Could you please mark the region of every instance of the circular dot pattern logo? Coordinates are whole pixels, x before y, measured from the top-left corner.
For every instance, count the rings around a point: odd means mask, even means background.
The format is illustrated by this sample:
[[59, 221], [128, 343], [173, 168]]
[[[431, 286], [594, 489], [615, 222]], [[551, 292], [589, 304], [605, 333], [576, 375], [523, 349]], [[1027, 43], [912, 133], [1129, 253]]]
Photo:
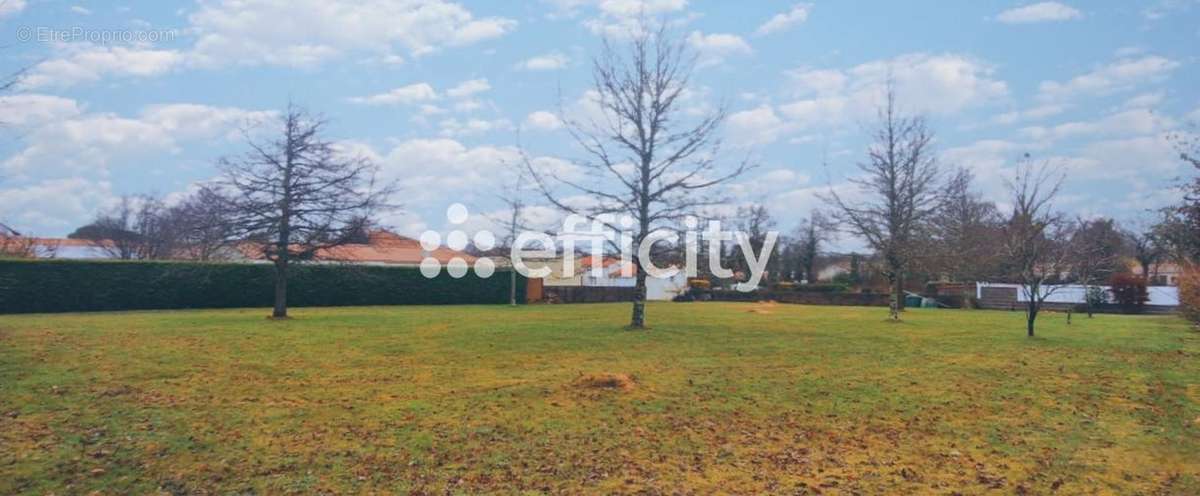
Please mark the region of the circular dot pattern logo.
[[[481, 250], [490, 250], [496, 246], [496, 238], [492, 232], [485, 230], [477, 231], [473, 237], [460, 229], [454, 229], [444, 237], [436, 231], [428, 230], [422, 233], [419, 238], [420, 245], [425, 254], [419, 266], [422, 275], [431, 279], [439, 276], [443, 268], [443, 263], [434, 255], [444, 242], [446, 247], [455, 251], [461, 251], [471, 243]], [[472, 268], [478, 278], [490, 278], [495, 272], [495, 263], [489, 258], [481, 257], [470, 263], [465, 259], [457, 255], [450, 258], [445, 264], [446, 274], [455, 279], [465, 277]], [[460, 203], [454, 203], [447, 208], [446, 217], [452, 226], [461, 226], [469, 220], [468, 208]]]

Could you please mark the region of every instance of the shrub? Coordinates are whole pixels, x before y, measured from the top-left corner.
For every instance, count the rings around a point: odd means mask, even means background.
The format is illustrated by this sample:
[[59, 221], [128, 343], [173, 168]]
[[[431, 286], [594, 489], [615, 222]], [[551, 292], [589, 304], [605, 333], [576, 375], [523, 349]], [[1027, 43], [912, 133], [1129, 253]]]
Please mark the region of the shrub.
[[[273, 295], [273, 268], [270, 264], [238, 263], [148, 262], [64, 260], [0, 260], [0, 313], [96, 311], [155, 309], [271, 307]], [[294, 265], [289, 271], [289, 304], [295, 307], [418, 304], [468, 304], [507, 303], [509, 296], [509, 277], [499, 273], [485, 280], [470, 274], [460, 279], [451, 278], [444, 271], [434, 279], [425, 278], [417, 268], [320, 264]], [[518, 278], [518, 294], [523, 301], [525, 278]]]
[[847, 290], [847, 286], [840, 284], [801, 284], [793, 287], [793, 291], [806, 292], [843, 292]]
[[1127, 313], [1140, 313], [1149, 299], [1146, 280], [1140, 276], [1128, 273], [1118, 273], [1113, 276], [1110, 282], [1112, 297], [1113, 301]]
[[774, 284], [773, 289], [782, 291], [791, 290], [798, 284], [788, 281], [778, 282], [778, 283]]
[[1200, 324], [1200, 268], [1192, 264], [1183, 264], [1183, 271], [1179, 278], [1178, 283], [1180, 310], [1181, 314], [1193, 323]]

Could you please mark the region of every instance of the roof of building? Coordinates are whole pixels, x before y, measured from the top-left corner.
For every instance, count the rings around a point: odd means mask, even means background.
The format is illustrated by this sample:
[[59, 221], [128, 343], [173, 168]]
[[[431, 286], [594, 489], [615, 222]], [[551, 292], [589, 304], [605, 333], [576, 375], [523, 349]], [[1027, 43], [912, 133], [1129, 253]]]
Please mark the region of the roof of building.
[[386, 231], [380, 230], [370, 233], [368, 244], [347, 244], [318, 252], [316, 258], [323, 260], [348, 262], [411, 265], [417, 265], [427, 257], [432, 257], [444, 264], [455, 258], [459, 258], [471, 264], [478, 258], [462, 252], [442, 246], [430, 252], [426, 252], [417, 240]]

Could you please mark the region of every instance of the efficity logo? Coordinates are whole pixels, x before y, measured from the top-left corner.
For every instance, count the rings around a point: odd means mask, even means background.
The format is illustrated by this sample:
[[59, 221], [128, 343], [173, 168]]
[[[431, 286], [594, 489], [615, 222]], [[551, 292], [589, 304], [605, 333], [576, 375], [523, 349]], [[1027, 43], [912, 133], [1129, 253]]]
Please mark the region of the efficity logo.
[[[569, 215], [563, 221], [562, 229], [554, 235], [545, 232], [525, 231], [518, 234], [510, 247], [507, 258], [513, 270], [526, 277], [543, 279], [553, 272], [545, 263], [531, 269], [525, 262], [526, 257], [541, 260], [561, 258], [561, 275], [566, 278], [574, 277], [577, 249], [583, 248], [583, 256], [592, 259], [592, 275], [601, 277], [604, 264], [598, 263], [607, 256], [606, 247], [617, 247], [622, 267], [632, 265], [634, 252], [648, 277], [670, 279], [682, 273], [690, 277], [697, 277], [700, 243], [707, 243], [708, 269], [715, 277], [744, 279], [734, 287], [741, 291], [753, 291], [760, 283], [779, 236], [778, 231], [768, 231], [759, 242], [757, 255], [754, 244], [744, 232], [722, 230], [720, 221], [710, 220], [703, 231], [698, 231], [700, 221], [692, 216], [685, 219], [682, 236], [678, 230], [656, 230], [649, 233], [637, 244], [630, 229], [634, 223], [627, 215], [617, 219], [607, 214], [590, 220], [577, 215]], [[425, 254], [418, 268], [424, 276], [431, 279], [438, 277], [443, 269], [452, 278], [463, 278], [472, 270], [478, 278], [489, 278], [495, 273], [496, 265], [490, 257], [480, 257], [471, 262], [458, 255], [471, 244], [484, 253], [496, 247], [496, 236], [489, 230], [479, 230], [471, 237], [462, 228], [469, 218], [468, 208], [459, 202], [447, 207], [446, 217], [449, 224], [456, 227], [443, 238], [439, 231], [425, 230], [418, 239]], [[657, 242], [682, 248], [683, 265], [656, 266], [649, 255]], [[739, 248], [744, 259], [739, 265], [749, 272], [738, 275], [731, 268], [721, 265], [726, 261], [724, 245], [728, 242]], [[450, 257], [445, 263], [437, 256], [444, 243]]]
[[[427, 230], [421, 234], [419, 239], [421, 247], [426, 253], [419, 266], [421, 273], [426, 277], [432, 279], [438, 277], [444, 265], [435, 255], [443, 242], [442, 236], [437, 231]], [[445, 265], [446, 273], [453, 278], [462, 278], [472, 269], [479, 278], [490, 278], [495, 273], [495, 263], [488, 257], [479, 257], [471, 265], [462, 257], [455, 255], [449, 259]], [[444, 241], [447, 248], [457, 253], [465, 249], [470, 241], [481, 251], [488, 251], [496, 246], [496, 238], [492, 232], [485, 230], [478, 231], [469, 242], [468, 234], [458, 228], [448, 233]], [[447, 208], [446, 216], [451, 225], [458, 226], [465, 224], [469, 217], [469, 212], [466, 206], [455, 202]]]

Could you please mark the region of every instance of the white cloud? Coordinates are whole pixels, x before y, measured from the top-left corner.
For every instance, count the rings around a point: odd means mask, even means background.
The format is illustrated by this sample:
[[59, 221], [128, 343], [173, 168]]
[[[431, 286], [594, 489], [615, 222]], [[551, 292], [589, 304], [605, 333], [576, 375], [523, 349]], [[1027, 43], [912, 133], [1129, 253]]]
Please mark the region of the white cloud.
[[469, 97], [476, 94], [490, 90], [491, 87], [486, 78], [482, 78], [465, 81], [447, 90], [446, 93], [450, 98], [462, 98]]
[[445, 202], [467, 197], [482, 187], [493, 184], [494, 179], [512, 164], [517, 164], [520, 158], [519, 152], [513, 147], [482, 146], [470, 148], [453, 139], [415, 139], [399, 143], [388, 152], [380, 155], [381, 175], [389, 179], [399, 179], [404, 187], [407, 199], [415, 204], [423, 202]]
[[836, 127], [852, 121], [872, 118], [883, 99], [889, 77], [894, 81], [899, 100], [907, 112], [949, 114], [1001, 100], [1008, 95], [1007, 83], [993, 78], [993, 67], [983, 62], [963, 55], [912, 53], [889, 59], [872, 61], [846, 69], [801, 69], [788, 72], [795, 85], [792, 92], [798, 98], [778, 107], [779, 113], [796, 129]]
[[574, 17], [584, 8], [596, 10], [594, 15], [583, 21], [583, 25], [595, 34], [618, 38], [623, 38], [639, 29], [640, 19], [644, 16], [651, 19], [660, 18], [668, 14], [684, 10], [687, 6], [687, 0], [545, 0], [556, 7], [560, 16]]
[[1058, 104], [1043, 104], [1024, 110], [1007, 112], [994, 117], [991, 121], [997, 124], [1008, 125], [1026, 121], [1038, 120], [1060, 114], [1066, 110], [1066, 106]]
[[74, 13], [81, 15], [91, 15], [92, 11], [84, 7], [76, 5], [69, 8]]
[[763, 36], [789, 29], [798, 24], [806, 22], [812, 5], [807, 3], [795, 4], [789, 11], [777, 14], [757, 28], [755, 34], [759, 36]]
[[353, 97], [349, 99], [349, 102], [370, 105], [405, 105], [435, 100], [439, 97], [433, 87], [427, 83], [415, 83], [408, 85], [396, 88], [387, 92], [363, 97]]
[[997, 15], [997, 20], [1004, 23], [1016, 24], [1063, 21], [1077, 19], [1082, 17], [1082, 13], [1078, 10], [1062, 3], [1050, 1], [1033, 4], [1006, 10]]
[[1044, 101], [1066, 100], [1083, 96], [1107, 94], [1162, 80], [1172, 71], [1180, 66], [1180, 63], [1161, 56], [1152, 55], [1139, 58], [1121, 59], [1065, 82], [1047, 81], [1040, 82], [1038, 98]]
[[0, 20], [8, 16], [16, 14], [23, 10], [26, 5], [26, 0], [9, 0], [0, 2]]
[[707, 65], [722, 63], [726, 57], [738, 55], [748, 55], [754, 52], [746, 41], [737, 35], [725, 33], [704, 34], [699, 31], [694, 31], [688, 36], [687, 41], [701, 56], [700, 65]]
[[774, 142], [784, 130], [785, 124], [770, 106], [763, 105], [754, 109], [735, 113], [729, 116], [728, 123], [730, 136], [736, 144], [745, 145], [756, 145]]
[[441, 135], [450, 137], [467, 136], [486, 133], [492, 131], [511, 130], [512, 126], [511, 122], [506, 119], [487, 120], [487, 119], [472, 118], [461, 120], [454, 118], [442, 120], [439, 124]]
[[533, 71], [541, 71], [561, 69], [567, 66], [569, 62], [569, 58], [565, 55], [559, 52], [549, 53], [533, 57], [518, 64], [518, 68]]
[[51, 235], [67, 232], [91, 219], [97, 209], [114, 202], [115, 196], [108, 181], [93, 181], [78, 177], [47, 180], [27, 185], [0, 189], [0, 216], [4, 222], [20, 231], [38, 235]]
[[189, 17], [191, 31], [198, 37], [191, 57], [196, 64], [208, 66], [230, 63], [296, 66], [312, 66], [332, 58], [352, 53], [388, 55], [401, 50], [418, 57], [451, 46], [462, 46], [501, 36], [515, 29], [516, 21], [499, 17], [477, 18], [466, 8], [456, 3], [440, 0], [218, 0], [207, 3]]
[[17, 94], [0, 97], [0, 107], [3, 111], [0, 118], [0, 124], [22, 127], [31, 127], [54, 121], [75, 117], [82, 113], [82, 108], [75, 100], [56, 96], [39, 94]]
[[1089, 176], [1102, 178], [1139, 176], [1148, 177], [1157, 177], [1166, 180], [1181, 169], [1183, 163], [1178, 158], [1178, 154], [1168, 139], [1163, 136], [1142, 136], [1138, 137], [1099, 141], [1084, 146], [1081, 151], [1082, 158], [1093, 163], [1094, 167], [1087, 168], [1084, 172]]
[[536, 111], [531, 113], [526, 117], [525, 122], [526, 126], [536, 129], [550, 131], [559, 129], [564, 126], [560, 119], [553, 113], [546, 111]]
[[236, 138], [241, 129], [248, 129], [269, 121], [278, 115], [274, 111], [251, 111], [234, 107], [216, 107], [204, 105], [183, 103], [155, 105], [148, 106], [141, 112], [141, 120], [157, 127], [170, 134], [173, 140], [201, 139], [224, 136], [231, 139]]
[[[25, 147], [0, 163], [0, 169], [15, 174], [77, 174], [106, 175], [110, 166], [122, 159], [160, 153], [174, 153], [183, 142], [235, 137], [238, 128], [250, 123], [263, 121], [273, 116], [272, 112], [251, 111], [228, 107], [215, 107], [191, 104], [148, 105], [137, 118], [125, 117], [113, 114], [83, 114], [68, 118], [37, 121], [31, 120], [24, 137]], [[61, 111], [70, 111], [69, 106], [59, 101], [56, 105]]]
[[1135, 96], [1127, 100], [1122, 106], [1127, 109], [1138, 108], [1150, 108], [1155, 107], [1162, 103], [1165, 97], [1164, 93], [1160, 91], [1156, 92], [1144, 93]]
[[1156, 114], [1144, 108], [1139, 108], [1116, 113], [1097, 120], [1069, 122], [1050, 127], [1030, 127], [1020, 130], [1026, 135], [1033, 139], [1042, 140], [1054, 140], [1079, 136], [1101, 135], [1106, 136], [1136, 135], [1160, 133], [1170, 128], [1174, 125], [1172, 120]]
[[184, 59], [182, 54], [173, 50], [161, 50], [149, 48], [118, 46], [101, 46], [84, 43], [58, 45], [56, 49], [57, 55], [53, 58], [35, 65], [21, 83], [23, 88], [66, 87], [81, 83], [98, 81], [103, 77], [111, 76], [122, 77], [149, 77], [163, 74], [178, 66]]

